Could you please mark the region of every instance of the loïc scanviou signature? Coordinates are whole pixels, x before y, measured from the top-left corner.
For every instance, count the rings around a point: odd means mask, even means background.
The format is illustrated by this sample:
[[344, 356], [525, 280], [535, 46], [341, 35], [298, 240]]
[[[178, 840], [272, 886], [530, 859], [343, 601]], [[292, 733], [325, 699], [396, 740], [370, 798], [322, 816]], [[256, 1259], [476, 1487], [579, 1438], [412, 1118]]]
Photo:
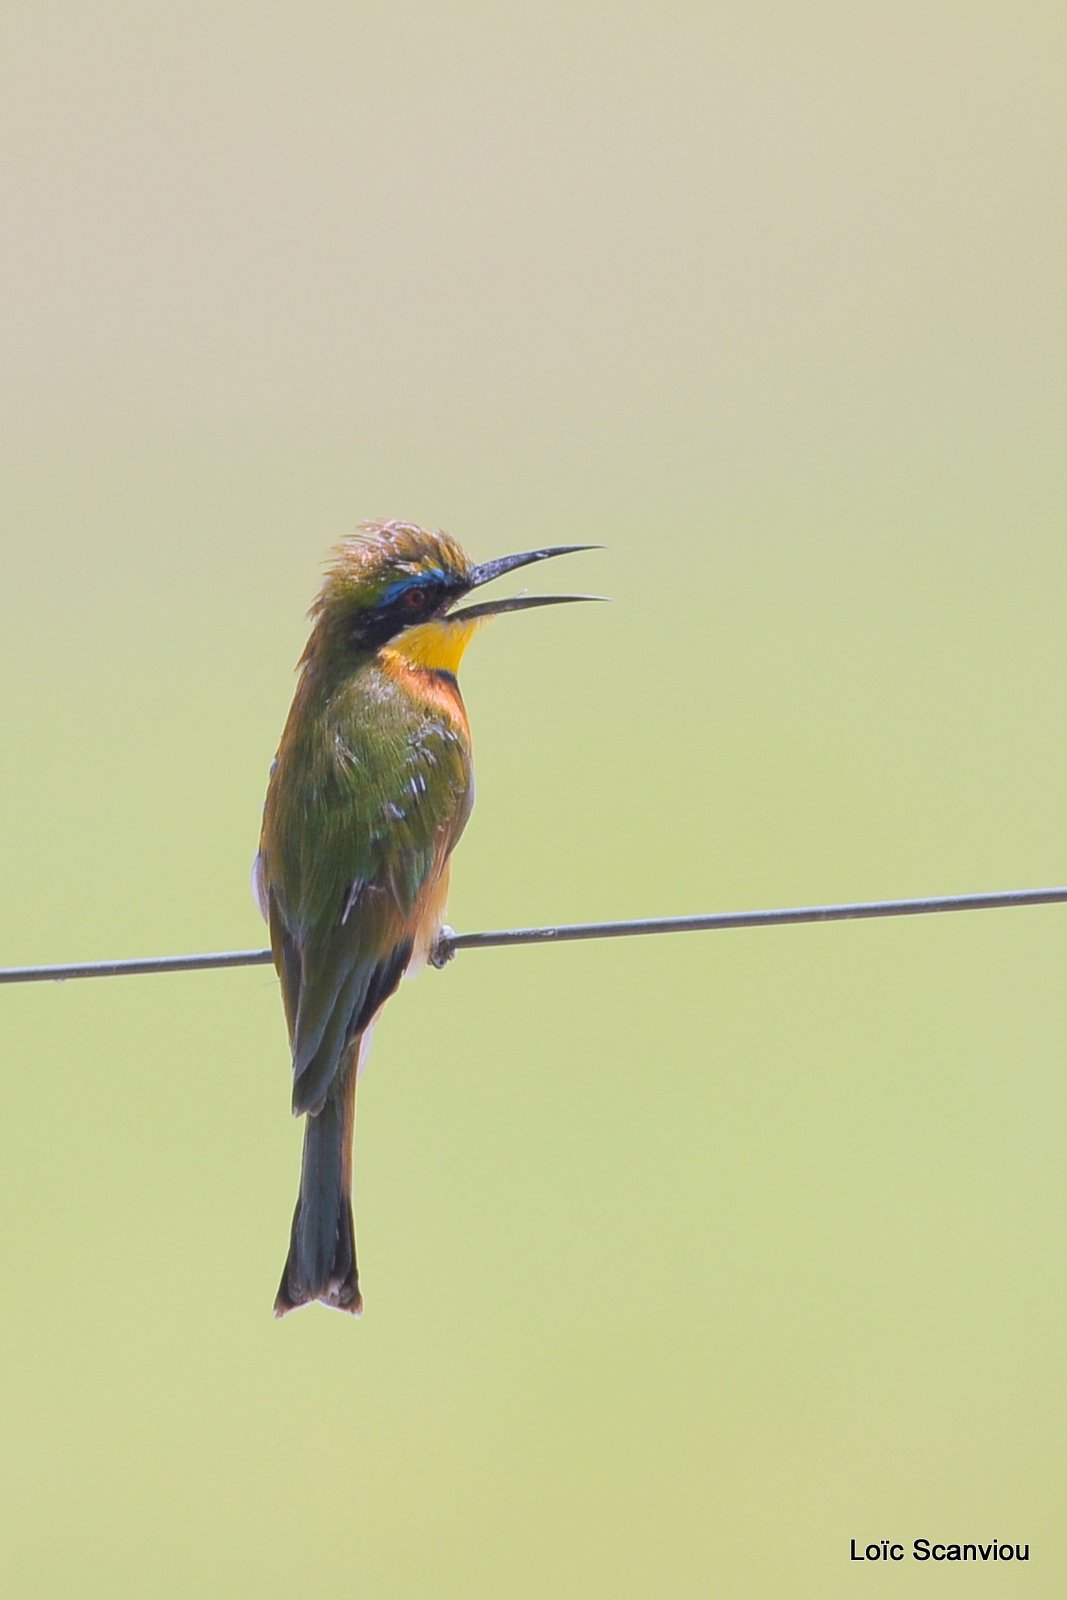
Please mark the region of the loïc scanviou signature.
[[903, 1561], [908, 1553], [914, 1561], [982, 1562], [993, 1561], [1030, 1561], [1030, 1543], [1023, 1544], [997, 1540], [969, 1543], [943, 1542], [932, 1541], [926, 1538], [915, 1538], [907, 1548], [904, 1543], [881, 1540], [859, 1548], [855, 1539], [850, 1540], [850, 1560], [854, 1562]]

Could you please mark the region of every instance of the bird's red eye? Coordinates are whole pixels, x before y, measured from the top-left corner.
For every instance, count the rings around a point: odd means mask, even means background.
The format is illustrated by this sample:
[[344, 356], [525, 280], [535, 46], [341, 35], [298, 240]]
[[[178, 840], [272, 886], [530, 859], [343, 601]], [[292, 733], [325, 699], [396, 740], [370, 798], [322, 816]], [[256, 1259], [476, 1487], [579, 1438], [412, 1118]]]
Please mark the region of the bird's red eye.
[[413, 611], [422, 609], [425, 598], [424, 594], [418, 589], [413, 589], [406, 592], [403, 597], [402, 603], [405, 609], [409, 611]]

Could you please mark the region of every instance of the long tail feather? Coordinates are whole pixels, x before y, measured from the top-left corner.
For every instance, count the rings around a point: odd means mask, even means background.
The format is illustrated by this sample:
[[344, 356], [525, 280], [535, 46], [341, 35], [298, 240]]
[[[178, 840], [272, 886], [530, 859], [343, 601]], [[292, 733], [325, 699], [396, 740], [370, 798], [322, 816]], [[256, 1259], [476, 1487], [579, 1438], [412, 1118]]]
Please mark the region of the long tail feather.
[[316, 1300], [358, 1316], [363, 1307], [358, 1278], [351, 1199], [351, 1174], [357, 1050], [319, 1111], [306, 1118], [300, 1189], [292, 1226], [290, 1247], [274, 1307], [278, 1317], [299, 1306]]

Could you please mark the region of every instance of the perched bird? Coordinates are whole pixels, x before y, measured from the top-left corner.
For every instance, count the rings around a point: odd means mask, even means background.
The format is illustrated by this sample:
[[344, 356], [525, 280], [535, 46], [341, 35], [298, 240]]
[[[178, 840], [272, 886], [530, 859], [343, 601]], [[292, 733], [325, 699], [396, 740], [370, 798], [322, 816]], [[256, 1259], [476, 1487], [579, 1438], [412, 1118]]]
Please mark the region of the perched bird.
[[314, 625], [301, 660], [298, 686], [270, 776], [254, 880], [280, 981], [292, 1053], [294, 1114], [306, 1116], [301, 1177], [288, 1255], [275, 1304], [276, 1316], [315, 1299], [357, 1315], [362, 1310], [350, 1199], [355, 1093], [377, 1015], [405, 972], [425, 962], [441, 930], [452, 852], [471, 812], [473, 789], [469, 727], [455, 672], [479, 624], [494, 614], [592, 597], [527, 595], [453, 608], [470, 592], [515, 568], [591, 546], [539, 549], [476, 565], [448, 534], [391, 520], [363, 525], [337, 548], [309, 615]]

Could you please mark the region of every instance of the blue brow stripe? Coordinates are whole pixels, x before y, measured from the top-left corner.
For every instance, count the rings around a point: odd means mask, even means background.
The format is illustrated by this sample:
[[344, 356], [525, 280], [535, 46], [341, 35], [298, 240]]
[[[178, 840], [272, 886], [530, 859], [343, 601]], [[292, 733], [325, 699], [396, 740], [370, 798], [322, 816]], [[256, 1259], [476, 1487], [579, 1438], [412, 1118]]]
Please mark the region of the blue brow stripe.
[[415, 589], [422, 588], [431, 583], [445, 583], [445, 574], [440, 568], [433, 568], [423, 573], [407, 578], [398, 580], [387, 586], [381, 595], [378, 604], [384, 607], [390, 606], [405, 593]]

